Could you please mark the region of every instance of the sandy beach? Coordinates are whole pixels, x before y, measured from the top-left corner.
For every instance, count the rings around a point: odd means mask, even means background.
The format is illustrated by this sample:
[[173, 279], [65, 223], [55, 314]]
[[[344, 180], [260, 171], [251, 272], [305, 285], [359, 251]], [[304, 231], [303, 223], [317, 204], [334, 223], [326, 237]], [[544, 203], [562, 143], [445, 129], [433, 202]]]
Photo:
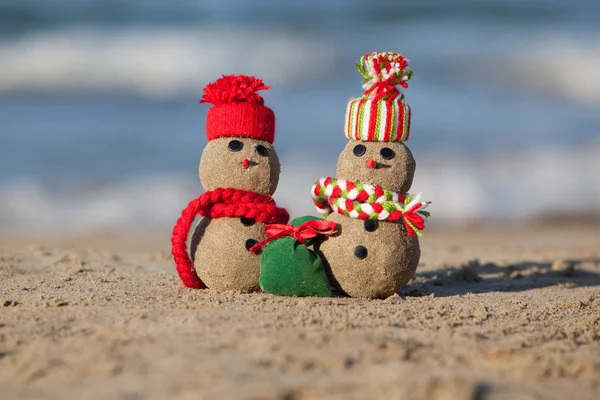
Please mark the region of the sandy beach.
[[413, 282], [399, 294], [385, 300], [370, 301], [345, 298], [290, 298], [261, 294], [217, 293], [213, 291], [184, 289], [175, 273], [170, 254], [169, 232], [111, 232], [83, 234], [0, 236], [0, 384], [3, 399], [153, 399], [178, 398], [310, 399], [314, 398], [491, 399], [595, 399], [600, 391], [600, 226], [539, 226], [518, 229], [429, 230], [422, 242], [422, 261]]

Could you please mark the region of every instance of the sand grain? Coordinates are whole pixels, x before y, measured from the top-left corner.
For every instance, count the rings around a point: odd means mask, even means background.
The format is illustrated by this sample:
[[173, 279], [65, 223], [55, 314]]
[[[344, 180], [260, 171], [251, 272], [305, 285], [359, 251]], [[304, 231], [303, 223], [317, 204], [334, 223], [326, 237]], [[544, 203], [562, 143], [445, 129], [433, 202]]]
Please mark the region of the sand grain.
[[400, 294], [384, 300], [289, 298], [260, 294], [217, 293], [209, 290], [182, 289], [170, 259], [168, 233], [86, 235], [78, 237], [0, 237], [0, 385], [4, 398], [84, 399], [241, 398], [292, 399], [325, 398], [484, 399], [566, 398], [593, 399], [600, 390], [600, 256], [598, 227], [583, 227], [567, 231], [563, 228], [535, 228], [517, 231], [428, 232], [422, 242], [423, 256], [415, 279]]

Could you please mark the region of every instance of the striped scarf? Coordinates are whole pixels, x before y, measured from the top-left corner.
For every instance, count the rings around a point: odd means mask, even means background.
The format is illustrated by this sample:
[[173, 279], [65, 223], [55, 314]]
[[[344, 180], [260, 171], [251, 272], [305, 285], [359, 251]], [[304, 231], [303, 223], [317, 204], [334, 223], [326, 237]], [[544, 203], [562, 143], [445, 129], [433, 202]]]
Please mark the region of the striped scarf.
[[403, 196], [398, 193], [387, 190], [375, 185], [364, 184], [327, 177], [316, 182], [312, 189], [313, 201], [319, 214], [326, 216], [335, 212], [354, 219], [368, 220], [403, 221], [408, 233], [412, 238], [416, 235], [420, 237], [426, 221], [430, 214], [424, 210], [430, 202], [421, 202], [421, 194]]

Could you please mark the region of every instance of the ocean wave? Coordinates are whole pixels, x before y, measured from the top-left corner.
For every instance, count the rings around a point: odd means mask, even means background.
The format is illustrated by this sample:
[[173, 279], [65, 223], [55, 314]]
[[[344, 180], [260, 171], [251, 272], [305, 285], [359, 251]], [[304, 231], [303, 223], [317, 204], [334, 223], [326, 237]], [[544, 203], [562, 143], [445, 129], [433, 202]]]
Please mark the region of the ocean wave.
[[546, 93], [590, 106], [600, 105], [600, 45], [600, 36], [590, 37], [570, 37], [566, 34], [560, 36], [548, 35], [544, 38], [525, 41], [525, 45], [517, 52], [518, 56], [497, 64], [507, 67], [504, 71], [508, 73], [508, 77], [523, 87]]
[[[600, 214], [600, 181], [596, 178], [600, 167], [600, 144], [585, 149], [541, 148], [508, 155], [488, 156], [468, 159], [464, 157], [430, 154], [418, 155], [418, 166], [412, 192], [422, 192], [425, 200], [431, 200], [432, 225], [458, 225], [481, 221], [501, 223], [522, 223], [543, 215], [596, 215]], [[50, 187], [40, 182], [25, 180], [6, 182], [0, 186], [0, 229], [14, 231], [117, 228], [140, 229], [148, 227], [167, 227], [173, 224], [186, 204], [201, 192], [200, 184], [190, 170], [190, 174], [150, 175], [143, 178], [137, 177], [102, 185], [70, 185], [68, 190]], [[281, 181], [275, 196], [279, 204], [289, 209], [293, 216], [316, 214], [311, 201], [310, 189], [315, 180], [335, 173], [335, 160], [329, 163], [306, 161], [310, 156], [301, 157], [284, 160]]]
[[27, 92], [128, 92], [150, 97], [168, 97], [192, 91], [196, 93], [208, 82], [223, 74], [242, 73], [265, 77], [268, 84], [281, 84], [317, 75], [332, 68], [333, 48], [325, 39], [286, 31], [261, 31], [230, 28], [146, 28], [139, 27], [116, 30], [97, 30], [71, 29], [33, 34], [9, 41], [0, 42], [0, 94]]

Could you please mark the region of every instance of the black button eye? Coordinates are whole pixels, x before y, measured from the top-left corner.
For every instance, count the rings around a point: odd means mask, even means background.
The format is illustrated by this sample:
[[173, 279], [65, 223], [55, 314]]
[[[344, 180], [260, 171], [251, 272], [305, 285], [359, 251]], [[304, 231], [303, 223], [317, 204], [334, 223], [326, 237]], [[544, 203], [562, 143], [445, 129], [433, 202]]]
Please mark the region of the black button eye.
[[241, 222], [244, 226], [248, 226], [248, 227], [253, 225], [257, 222], [253, 219], [251, 218], [247, 218], [243, 217], [239, 219], [241, 220]]
[[356, 157], [360, 157], [364, 155], [366, 151], [366, 147], [364, 145], [358, 144], [360, 145], [356, 145], [353, 149], [353, 153]]
[[366, 258], [368, 254], [368, 251], [366, 247], [364, 246], [356, 246], [354, 250], [354, 254], [356, 258], [362, 259]]
[[259, 155], [264, 157], [268, 156], [268, 151], [266, 147], [262, 145], [257, 145], [256, 147], [256, 151]]
[[241, 151], [244, 145], [241, 141], [237, 140], [232, 140], [228, 143], [228, 147], [230, 151], [235, 152]]
[[392, 149], [385, 147], [380, 150], [380, 154], [382, 157], [383, 158], [387, 160], [393, 159], [395, 157], [395, 153]]
[[377, 220], [365, 220], [364, 223], [364, 228], [366, 231], [371, 232], [375, 231], [378, 227], [378, 225], [379, 225]]
[[258, 243], [259, 242], [253, 239], [249, 239], [245, 242], [245, 246], [248, 251], [250, 251], [250, 250], [254, 245]]

